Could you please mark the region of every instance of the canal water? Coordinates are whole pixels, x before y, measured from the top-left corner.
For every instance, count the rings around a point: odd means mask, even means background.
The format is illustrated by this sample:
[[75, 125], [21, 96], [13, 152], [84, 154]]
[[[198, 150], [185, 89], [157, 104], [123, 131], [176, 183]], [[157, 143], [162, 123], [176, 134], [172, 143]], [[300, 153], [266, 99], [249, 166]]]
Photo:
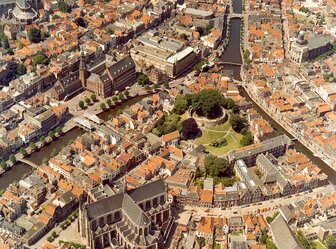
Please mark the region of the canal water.
[[[242, 60], [240, 50], [240, 27], [242, 23], [240, 18], [234, 18], [230, 20], [231, 30], [230, 28], [231, 33], [229, 42], [227, 48], [223, 54], [222, 53], [221, 61], [225, 62], [224, 69], [225, 70], [233, 72], [233, 78], [241, 82], [240, 71], [242, 67], [230, 64], [231, 63], [242, 63]], [[302, 144], [298, 141], [295, 141], [294, 143], [297, 150], [302, 152], [327, 175], [330, 182], [336, 184], [336, 172], [328, 165], [319, 158], [314, 156], [314, 154]], [[250, 98], [245, 89], [241, 87], [240, 91], [243, 96], [252, 103], [255, 109], [267, 120], [271, 122], [275, 129], [280, 133], [285, 134], [292, 138], [293, 137], [265, 112]], [[234, 13], [241, 14], [243, 6], [242, 4], [242, 0], [233, 0], [233, 9]]]
[[[296, 140], [294, 143], [295, 145], [295, 149], [303, 153], [327, 175], [330, 182], [334, 184], [336, 184], [336, 171], [335, 171], [328, 165], [322, 160], [314, 155], [310, 150], [306, 148], [303, 144]], [[281, 133], [285, 134], [291, 138], [293, 138], [293, 136], [282, 127], [250, 98], [246, 91], [243, 87], [240, 87], [240, 93], [248, 100], [252, 103], [254, 108], [257, 112], [263, 116], [263, 118], [270, 122], [275, 129], [280, 133]]]
[[[241, 80], [240, 73], [242, 61], [240, 49], [240, 32], [242, 21], [240, 18], [231, 18], [230, 21], [230, 32], [229, 41], [226, 48], [224, 52], [221, 56], [220, 60], [225, 63], [223, 69], [231, 74], [232, 74], [233, 78], [240, 81]], [[243, 13], [242, 12], [242, 0], [233, 0], [233, 12], [239, 14]], [[239, 65], [234, 65], [236, 64], [241, 64]]]
[[[82, 135], [84, 131], [76, 127], [75, 128], [66, 133], [61, 136], [56, 140], [33, 153], [28, 157], [26, 159], [40, 166], [44, 158], [49, 159], [59, 152], [63, 148], [68, 145], [69, 141], [75, 140], [78, 137]], [[28, 165], [23, 163], [19, 163], [0, 176], [0, 189], [5, 189], [12, 183], [21, 179], [26, 175], [31, 172], [31, 167]], [[146, 96], [138, 96], [122, 103], [113, 108], [109, 109], [102, 113], [97, 116], [105, 121], [109, 119], [109, 117], [117, 115], [118, 110], [123, 110], [127, 107], [132, 105], [136, 103]]]

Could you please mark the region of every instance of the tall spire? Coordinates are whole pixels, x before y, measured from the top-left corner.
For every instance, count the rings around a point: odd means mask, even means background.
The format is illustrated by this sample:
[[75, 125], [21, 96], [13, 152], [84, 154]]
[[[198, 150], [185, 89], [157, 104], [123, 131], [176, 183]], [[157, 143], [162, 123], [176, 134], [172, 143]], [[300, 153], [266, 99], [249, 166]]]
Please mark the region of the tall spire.
[[86, 83], [87, 75], [88, 75], [86, 66], [85, 59], [84, 51], [81, 49], [80, 61], [79, 70], [79, 75], [81, 83], [83, 88], [86, 88]]

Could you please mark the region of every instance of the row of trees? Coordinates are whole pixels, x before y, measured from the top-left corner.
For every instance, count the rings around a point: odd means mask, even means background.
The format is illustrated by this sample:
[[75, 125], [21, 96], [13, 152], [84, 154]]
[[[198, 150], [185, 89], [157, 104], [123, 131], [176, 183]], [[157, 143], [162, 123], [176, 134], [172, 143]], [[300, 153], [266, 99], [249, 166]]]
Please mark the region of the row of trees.
[[[97, 96], [95, 94], [91, 94], [90, 98], [88, 97], [85, 98], [83, 102], [83, 99], [82, 101], [81, 99], [78, 103], [78, 106], [82, 109], [84, 109], [85, 105], [86, 102], [86, 104], [89, 105], [92, 103], [90, 102], [96, 102], [97, 100]], [[85, 101], [85, 102], [84, 104], [84, 101]]]
[[[103, 110], [107, 108], [107, 106], [111, 107], [113, 103], [115, 103], [120, 100], [121, 101], [125, 100], [129, 95], [130, 94], [128, 90], [118, 94], [117, 96], [113, 96], [111, 99], [107, 99], [105, 104], [103, 101], [100, 105], [100, 108]], [[92, 94], [90, 98], [88, 97], [85, 98], [84, 101], [82, 100], [79, 101], [78, 106], [82, 109], [86, 108], [85, 107], [85, 103], [90, 106], [91, 102], [96, 102], [97, 100], [96, 95], [94, 94]]]

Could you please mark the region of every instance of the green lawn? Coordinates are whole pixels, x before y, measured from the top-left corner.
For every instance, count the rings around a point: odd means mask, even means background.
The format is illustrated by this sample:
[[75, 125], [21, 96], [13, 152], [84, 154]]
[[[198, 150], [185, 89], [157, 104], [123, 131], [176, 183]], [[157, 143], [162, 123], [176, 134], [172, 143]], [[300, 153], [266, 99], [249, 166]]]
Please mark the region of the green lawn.
[[208, 144], [215, 140], [220, 138], [226, 135], [226, 132], [218, 133], [220, 132], [214, 132], [207, 130], [201, 129], [202, 131], [202, 135], [201, 137], [197, 139], [196, 144]]
[[[225, 137], [228, 143], [228, 145], [221, 147], [219, 147], [219, 148], [208, 145], [205, 146], [208, 150], [211, 153], [218, 156], [222, 156], [232, 150], [240, 147], [240, 143], [239, 143], [242, 136], [243, 135], [237, 134], [231, 134]], [[236, 140], [233, 139], [234, 136]]]
[[[202, 132], [202, 136], [196, 140], [196, 144], [203, 144], [209, 151], [211, 153], [217, 156], [222, 156], [232, 150], [240, 147], [240, 140], [244, 137], [240, 134], [232, 130], [229, 121], [227, 121], [227, 122], [221, 125], [217, 126], [207, 129], [201, 128]], [[220, 147], [214, 147], [209, 145], [211, 142], [223, 137], [225, 136], [226, 139], [228, 143], [226, 146]]]

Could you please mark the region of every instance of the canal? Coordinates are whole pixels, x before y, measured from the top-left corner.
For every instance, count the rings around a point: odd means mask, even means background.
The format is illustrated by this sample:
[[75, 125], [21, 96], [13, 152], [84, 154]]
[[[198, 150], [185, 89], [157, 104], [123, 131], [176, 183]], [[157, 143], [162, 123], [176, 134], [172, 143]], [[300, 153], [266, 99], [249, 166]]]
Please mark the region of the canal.
[[[43, 147], [37, 151], [33, 153], [28, 157], [26, 159], [38, 165], [40, 165], [45, 158], [49, 160], [51, 158], [59, 152], [63, 148], [69, 144], [69, 141], [73, 141], [84, 133], [84, 131], [76, 127], [75, 128], [64, 134], [49, 144]], [[0, 189], [5, 189], [12, 183], [19, 180], [23, 177], [31, 172], [31, 168], [29, 165], [22, 163], [18, 163], [13, 167], [0, 176]], [[98, 115], [102, 120], [107, 121], [111, 116], [115, 116], [119, 110], [123, 110], [128, 107], [138, 102], [146, 96], [137, 96], [126, 101], [116, 106], [105, 111]]]
[[[296, 140], [294, 143], [295, 145], [295, 149], [303, 153], [327, 175], [330, 182], [331, 182], [336, 185], [336, 171], [335, 171], [321, 159], [317, 157], [306, 147], [303, 144]], [[261, 114], [263, 118], [271, 123], [278, 133], [286, 134], [288, 137], [293, 138], [293, 136], [286, 130], [280, 125], [270, 116], [252, 100], [243, 87], [240, 87], [239, 90], [240, 90], [240, 94], [253, 104], [254, 109], [260, 114]]]
[[[240, 72], [242, 66], [233, 65], [229, 63], [241, 63], [242, 65], [242, 60], [240, 50], [241, 33], [240, 31], [240, 27], [242, 23], [241, 19], [237, 18], [232, 18], [230, 21], [230, 29], [231, 33], [227, 48], [221, 57], [221, 61], [225, 62], [224, 67], [224, 71], [233, 71], [233, 78], [236, 80], [241, 81]], [[296, 150], [297, 150], [302, 152], [327, 175], [330, 182], [336, 184], [336, 172], [328, 165], [319, 158], [315, 156], [312, 152], [301, 143], [298, 141], [294, 142]], [[263, 116], [263, 118], [270, 122], [275, 129], [280, 133], [288, 135], [291, 139], [294, 137], [290, 134], [261, 108], [251, 99], [244, 88], [240, 87], [240, 92], [242, 96], [243, 96], [252, 103], [254, 108]], [[241, 14], [243, 9], [242, 0], [233, 0], [233, 12], [236, 13]]]
[[[232, 18], [229, 20], [230, 26], [230, 34], [228, 43], [224, 52], [219, 59], [224, 63], [223, 70], [227, 72], [232, 75], [234, 79], [241, 81], [240, 72], [242, 63], [240, 43], [241, 38], [240, 36], [242, 21], [240, 18]], [[238, 14], [242, 14], [242, 0], [233, 0], [233, 12]]]

